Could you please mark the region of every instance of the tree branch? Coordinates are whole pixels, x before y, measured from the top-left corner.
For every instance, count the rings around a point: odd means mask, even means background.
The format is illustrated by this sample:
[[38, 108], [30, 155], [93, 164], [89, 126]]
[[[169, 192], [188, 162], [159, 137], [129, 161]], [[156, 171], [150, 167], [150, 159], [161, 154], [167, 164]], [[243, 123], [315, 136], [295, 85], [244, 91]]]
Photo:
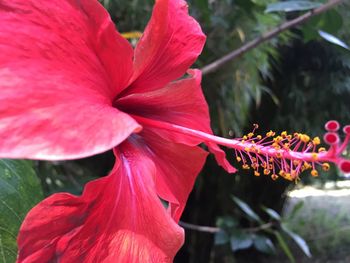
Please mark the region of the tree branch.
[[219, 59], [205, 66], [201, 70], [203, 75], [205, 75], [213, 72], [228, 62], [238, 57], [256, 47], [266, 41], [271, 39], [279, 34], [284, 31], [304, 23], [312, 17], [327, 11], [337, 5], [343, 2], [345, 0], [329, 0], [327, 3], [300, 16], [292, 20], [288, 21], [273, 29], [263, 34], [259, 37], [247, 43], [241, 47], [231, 52]]
[[216, 227], [204, 226], [196, 225], [188, 223], [181, 221], [178, 224], [186, 229], [188, 229], [203, 232], [212, 233], [216, 233], [220, 231], [221, 231], [221, 229]]
[[[209, 233], [214, 234], [219, 232], [223, 230], [217, 227], [204, 226], [192, 224], [181, 221], [180, 220], [179, 225], [186, 229]], [[256, 227], [246, 228], [242, 228], [243, 231], [245, 231], [253, 233], [268, 229], [274, 226], [274, 224], [273, 222], [270, 222], [266, 223]]]

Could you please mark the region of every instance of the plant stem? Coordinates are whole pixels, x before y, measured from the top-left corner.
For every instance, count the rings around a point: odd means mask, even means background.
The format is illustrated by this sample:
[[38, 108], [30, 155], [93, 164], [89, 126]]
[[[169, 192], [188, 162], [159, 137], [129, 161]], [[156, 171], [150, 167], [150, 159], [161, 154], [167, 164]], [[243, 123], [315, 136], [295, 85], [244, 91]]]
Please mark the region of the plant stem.
[[181, 226], [185, 228], [186, 229], [188, 229], [202, 232], [213, 233], [213, 234], [218, 232], [222, 230], [221, 229], [217, 227], [203, 226], [192, 224], [180, 221], [179, 224]]
[[211, 73], [215, 71], [230, 61], [242, 55], [261, 44], [269, 40], [278, 35], [282, 32], [296, 26], [304, 23], [311, 18], [326, 11], [343, 2], [345, 0], [329, 0], [327, 3], [300, 16], [292, 20], [288, 21], [269, 31], [265, 33], [251, 41], [245, 44], [239, 48], [229, 53], [209, 64], [205, 66], [201, 69], [203, 75]]

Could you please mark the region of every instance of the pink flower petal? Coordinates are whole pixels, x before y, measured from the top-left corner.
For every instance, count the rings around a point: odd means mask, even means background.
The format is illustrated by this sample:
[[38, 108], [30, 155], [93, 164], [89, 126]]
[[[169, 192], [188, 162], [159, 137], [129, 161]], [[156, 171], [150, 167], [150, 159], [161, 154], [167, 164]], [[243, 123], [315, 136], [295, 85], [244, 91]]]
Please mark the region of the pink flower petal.
[[136, 142], [130, 142], [126, 141], [115, 150], [117, 158], [117, 164], [109, 176], [89, 183], [86, 187], [82, 196], [78, 197], [67, 194], [56, 194], [43, 201], [29, 212], [21, 228], [18, 240], [19, 248], [19, 262], [121, 262], [136, 263], [141, 261], [153, 263], [164, 262], [172, 262], [174, 256], [183, 243], [183, 231], [174, 221], [166, 211], [156, 193], [156, 186], [154, 182], [158, 168], [148, 154], [145, 154], [145, 148], [139, 148]]
[[133, 82], [129, 88], [125, 90], [126, 94], [139, 93], [153, 90], [164, 87], [167, 83], [184, 75], [187, 70], [195, 61], [201, 52], [205, 42], [205, 37], [198, 23], [192, 17], [188, 15], [188, 10], [186, 2], [182, 0], [157, 0], [153, 12], [151, 19], [146, 29], [135, 50]]
[[[158, 120], [205, 132], [212, 134], [210, 126], [209, 110], [201, 89], [201, 72], [198, 70], [188, 70], [189, 77], [171, 83], [164, 88], [148, 92], [133, 94], [118, 99], [115, 103], [117, 108], [134, 115], [143, 117], [154, 120]], [[193, 146], [197, 145], [203, 142], [202, 140], [181, 134], [163, 130], [157, 130], [157, 133], [168, 140]], [[237, 171], [226, 159], [225, 152], [220, 149], [216, 144], [206, 142], [210, 150], [215, 156], [220, 166], [231, 173]]]
[[156, 167], [156, 175], [155, 179], [158, 195], [169, 203], [169, 210], [176, 223], [179, 219], [184, 209], [189, 195], [192, 190], [195, 180], [205, 162], [208, 153], [197, 146], [187, 146], [187, 145], [170, 142], [165, 140], [156, 133], [148, 129], [141, 132], [140, 134], [145, 145], [147, 145], [145, 152], [151, 160], [152, 159]]
[[201, 72], [198, 70], [188, 70], [189, 76], [183, 79], [171, 83], [163, 88], [156, 90], [133, 94], [118, 99], [114, 104], [119, 109], [130, 114], [157, 120], [161, 120], [186, 127], [207, 132], [211, 132], [208, 106], [203, 95], [201, 87]]
[[[107, 13], [98, 2], [93, 0], [75, 1], [49, 1], [41, 2], [30, 0], [26, 1], [1, 1], [0, 9], [0, 138], [7, 138], [0, 141], [0, 157], [55, 159], [67, 159], [83, 157], [105, 151], [120, 143], [130, 134], [141, 128], [132, 118], [112, 107], [112, 100], [120, 88], [116, 83], [124, 86], [128, 82], [131, 71], [132, 50], [129, 44], [115, 31]], [[114, 79], [109, 78], [113, 73]]]

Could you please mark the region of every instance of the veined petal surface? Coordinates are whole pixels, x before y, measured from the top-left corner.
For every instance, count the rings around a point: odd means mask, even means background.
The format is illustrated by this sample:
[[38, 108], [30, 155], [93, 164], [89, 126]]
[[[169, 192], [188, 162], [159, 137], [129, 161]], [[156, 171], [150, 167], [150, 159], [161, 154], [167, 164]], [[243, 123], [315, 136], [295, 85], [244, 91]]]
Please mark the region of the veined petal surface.
[[175, 222], [162, 204], [157, 194], [156, 184], [158, 167], [144, 147], [140, 147], [138, 136], [122, 143], [115, 151], [117, 162], [115, 167], [109, 176], [89, 183], [86, 187], [82, 196], [78, 197], [67, 194], [56, 194], [43, 201], [29, 212], [21, 228], [18, 240], [19, 248], [19, 257], [18, 262], [60, 262], [64, 263], [83, 262], [89, 263], [96, 262], [110, 263], [115, 262], [136, 263], [141, 262], [160, 263], [170, 263], [181, 246], [184, 240], [183, 231]]
[[134, 144], [144, 149], [144, 153], [149, 159], [153, 160], [156, 168], [155, 182], [157, 190], [157, 194], [164, 200], [168, 202], [168, 210], [175, 221], [178, 222], [185, 207], [189, 195], [193, 188], [195, 180], [204, 165], [208, 153], [199, 147], [197, 146], [190, 146], [166, 140], [162, 138], [163, 134], [154, 129], [145, 129], [138, 135], [132, 135], [138, 140], [134, 140]]
[[[187, 77], [170, 83], [163, 88], [147, 92], [132, 94], [118, 99], [115, 103], [116, 107], [133, 115], [139, 116], [153, 120], [157, 120], [204, 132], [211, 134], [210, 122], [208, 106], [203, 95], [201, 87], [201, 72], [198, 70], [189, 70]], [[177, 133], [170, 131], [159, 129], [154, 129], [154, 132], [157, 133], [167, 140], [192, 146], [200, 144], [204, 141], [194, 137], [190, 137], [185, 134]], [[215, 156], [220, 166], [232, 173], [236, 171], [226, 159], [225, 152], [220, 149], [215, 143], [205, 142], [210, 150]], [[152, 128], [145, 123], [142, 123], [148, 129]]]
[[135, 50], [134, 65], [134, 73], [129, 87], [123, 93], [127, 95], [137, 93], [154, 90], [163, 87], [170, 82], [184, 75], [187, 70], [195, 61], [201, 52], [205, 42], [205, 37], [199, 25], [188, 13], [187, 3], [182, 0], [157, 0], [154, 7], [151, 19], [148, 24]]
[[61, 159], [69, 159], [83, 157], [102, 152], [118, 144], [134, 132], [140, 130], [140, 126], [129, 116], [112, 107], [112, 101], [119, 89], [129, 81], [132, 64], [132, 48], [115, 30], [108, 14], [96, 0], [34, 1], [5, 0], [0, 2], [0, 139], [0, 157], [20, 158]]

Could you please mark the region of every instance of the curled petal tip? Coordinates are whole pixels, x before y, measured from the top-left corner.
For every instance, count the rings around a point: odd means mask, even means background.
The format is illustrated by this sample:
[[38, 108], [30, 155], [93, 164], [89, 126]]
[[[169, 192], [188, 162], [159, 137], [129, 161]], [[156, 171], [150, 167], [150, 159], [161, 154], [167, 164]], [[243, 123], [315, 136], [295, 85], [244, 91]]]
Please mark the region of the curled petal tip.
[[329, 132], [335, 132], [339, 130], [340, 126], [339, 122], [334, 120], [332, 120], [328, 121], [325, 125], [325, 129]]
[[327, 132], [324, 136], [324, 141], [329, 145], [333, 145], [338, 144], [340, 140], [338, 134], [334, 132]]

